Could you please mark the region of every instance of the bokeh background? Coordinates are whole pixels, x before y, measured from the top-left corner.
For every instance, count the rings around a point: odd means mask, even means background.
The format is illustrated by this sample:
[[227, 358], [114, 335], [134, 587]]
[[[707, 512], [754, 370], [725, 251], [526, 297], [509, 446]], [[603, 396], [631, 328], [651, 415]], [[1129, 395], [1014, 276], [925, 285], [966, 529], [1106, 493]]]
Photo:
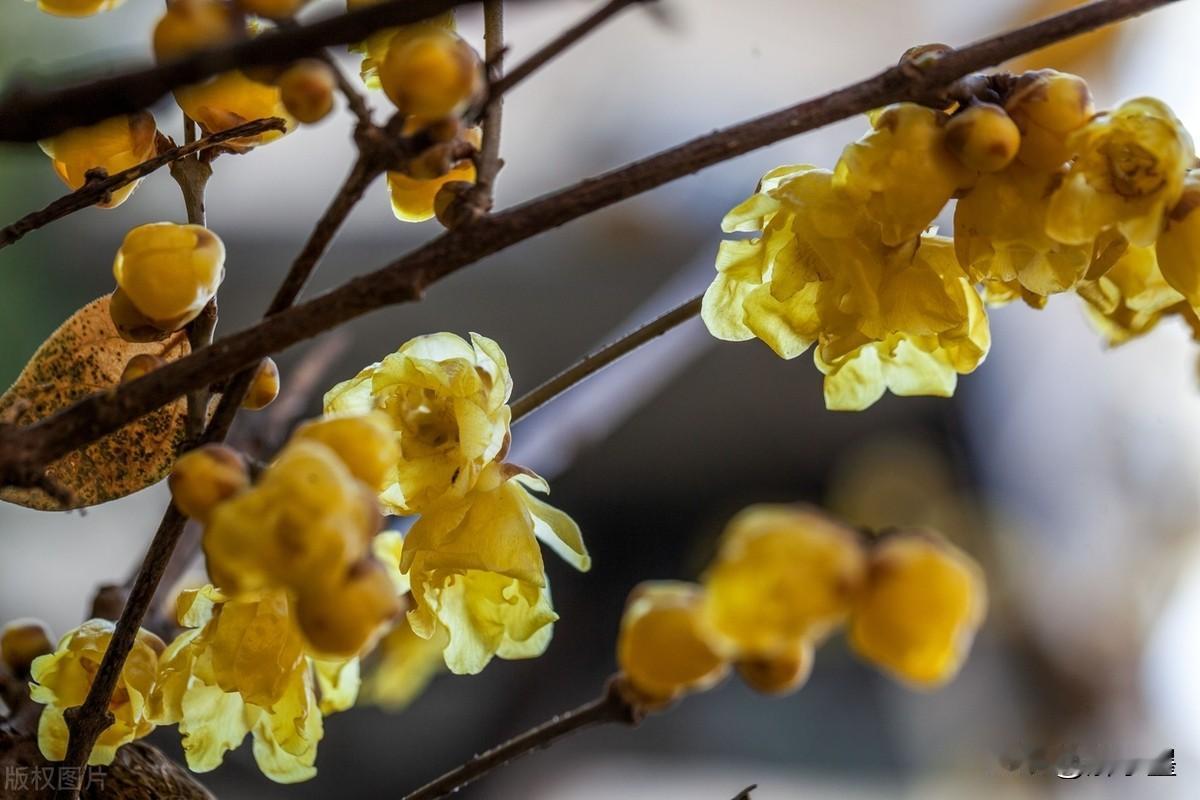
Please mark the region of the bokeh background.
[[[396, 796], [500, 740], [594, 696], [614, 668], [613, 645], [624, 596], [641, 579], [696, 577], [725, 521], [748, 502], [801, 500], [823, 504], [862, 524], [928, 523], [939, 527], [984, 563], [991, 583], [992, 611], [961, 677], [938, 694], [914, 694], [855, 661], [838, 638], [821, 648], [810, 684], [785, 700], [758, 697], [733, 680], [631, 730], [593, 729], [465, 790], [468, 798], [726, 798], [757, 782], [755, 797], [1196, 797], [1195, 748], [1200, 745], [1198, 491], [1200, 480], [1200, 406], [1195, 347], [1174, 323], [1117, 350], [1105, 350], [1073, 297], [1056, 297], [1042, 313], [1016, 305], [993, 312], [993, 352], [951, 400], [886, 398], [862, 414], [825, 412], [819, 374], [807, 356], [784, 363], [760, 343], [718, 344], [694, 320], [518, 425], [514, 458], [553, 479], [554, 501], [581, 522], [596, 564], [585, 576], [547, 558], [561, 620], [547, 654], [532, 662], [495, 662], [479, 677], [442, 676], [403, 713], [361, 708], [329, 718], [313, 782], [282, 788], [261, 777], [245, 746], [202, 780], [222, 798]], [[663, 0], [660, 15], [630, 10], [507, 97], [499, 204], [512, 204], [699, 134], [872, 74], [915, 43], [964, 42], [1072, 4], [1061, 0], [739, 0]], [[423, 303], [380, 311], [347, 326], [350, 348], [330, 366], [327, 384], [348, 376], [416, 334], [476, 330], [498, 340], [509, 356], [519, 393], [709, 282], [722, 213], [751, 192], [760, 173], [781, 163], [833, 164], [841, 147], [866, 127], [858, 118], [750, 154], [536, 238], [437, 284]], [[351, 118], [344, 111], [247, 156], [218, 158], [209, 191], [209, 222], [229, 247], [220, 330], [236, 331], [255, 319], [349, 164]], [[60, 634], [83, 619], [96, 583], [121, 579], [138, 563], [166, 498], [160, 486], [81, 514], [43, 514], [0, 504], [0, 617], [41, 616]], [[0, 379], [11, 380], [42, 339], [75, 309], [111, 288], [110, 260], [126, 230], [143, 222], [184, 219], [177, 189], [164, 171], [152, 177], [117, 211], [87, 210], [0, 251]], [[1194, 63], [1200, 3], [1184, 2], [1107, 33], [1039, 54], [1020, 65], [1064, 67], [1087, 76], [1101, 107], [1140, 93], [1164, 98], [1195, 133], [1200, 131]], [[132, 0], [114, 12], [78, 22], [39, 14], [31, 3], [8, 0], [0, 21], [0, 75], [103, 74], [113, 64], [145, 59], [160, 3]], [[326, 258], [310, 291], [318, 292], [386, 262], [439, 232], [436, 224], [397, 224], [377, 182]], [[1065, 745], [1087, 755], [1148, 758], [1175, 747], [1181, 776], [1060, 779], [1006, 772], [1000, 755]], [[14, 219], [64, 192], [37, 147], [0, 146], [0, 220]], [[513, 3], [507, 24], [513, 63], [594, 6], [592, 2]], [[154, 109], [162, 130], [178, 135], [178, 110], [167, 102]], [[478, 43], [480, 14], [465, 10], [459, 28]], [[284, 380], [309, 347], [306, 343], [280, 357]], [[315, 0], [310, 15], [331, 13], [338, 3]], [[177, 755], [173, 729], [154, 740]]]

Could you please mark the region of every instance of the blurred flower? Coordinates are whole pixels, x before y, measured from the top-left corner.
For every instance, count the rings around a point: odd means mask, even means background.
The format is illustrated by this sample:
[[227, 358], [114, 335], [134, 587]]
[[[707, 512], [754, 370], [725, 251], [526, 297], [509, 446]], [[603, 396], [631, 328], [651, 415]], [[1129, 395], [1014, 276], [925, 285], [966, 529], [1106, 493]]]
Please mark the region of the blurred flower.
[[[75, 128], [39, 142], [39, 147], [52, 159], [54, 171], [71, 190], [78, 190], [86, 183], [88, 170], [101, 169], [110, 176], [146, 161], [155, 154], [157, 129], [153, 116], [144, 110], [128, 115], [113, 117], [90, 126]], [[140, 179], [112, 191], [110, 197], [97, 205], [102, 208], [113, 208], [122, 204], [138, 186]]]

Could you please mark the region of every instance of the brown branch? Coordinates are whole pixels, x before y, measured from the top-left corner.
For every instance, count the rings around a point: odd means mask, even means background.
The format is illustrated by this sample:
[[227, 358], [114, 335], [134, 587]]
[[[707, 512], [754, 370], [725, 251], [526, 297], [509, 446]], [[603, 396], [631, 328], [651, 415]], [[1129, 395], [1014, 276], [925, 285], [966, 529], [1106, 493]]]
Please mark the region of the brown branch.
[[433, 17], [459, 5], [472, 4], [480, 0], [391, 0], [312, 23], [271, 30], [262, 35], [198, 52], [163, 64], [135, 69], [108, 78], [42, 92], [32, 92], [19, 88], [10, 89], [0, 103], [0, 141], [31, 142], [83, 125], [92, 124], [117, 114], [130, 113], [149, 107], [174, 88], [195, 83], [230, 69], [285, 64], [304, 56], [319, 54], [326, 47], [356, 43], [379, 29], [409, 24]]
[[[481, 148], [475, 158], [477, 173], [475, 186], [471, 196], [472, 206], [478, 213], [488, 213], [492, 208], [494, 197], [494, 184], [499, 171], [503, 165], [499, 152], [501, 135], [503, 101], [502, 92], [489, 92], [489, 99], [483, 111]], [[495, 87], [502, 76], [502, 61], [505, 50], [503, 0], [484, 0], [485, 54], [488, 71], [489, 87]]]
[[[170, 502], [138, 571], [111, 639], [83, 704], [65, 711], [69, 732], [68, 752], [63, 763], [64, 768], [83, 767], [96, 740], [114, 721], [107, 707], [127, 659], [188, 519]], [[379, 171], [361, 153], [346, 180], [314, 228], [301, 252], [293, 263], [266, 313], [268, 317], [292, 304], [353, 207]], [[239, 373], [229, 382], [206, 429], [197, 444], [222, 441], [227, 435], [252, 380], [254, 369], [247, 369]], [[74, 790], [61, 790], [57, 795], [69, 800], [77, 796]]]
[[663, 314], [599, 350], [585, 357], [567, 369], [538, 386], [512, 403], [512, 422], [516, 422], [554, 398], [630, 352], [670, 331], [684, 322], [693, 318], [700, 312], [703, 295], [700, 295]]
[[351, 280], [340, 287], [162, 367], [112, 393], [91, 396], [36, 424], [25, 428], [0, 427], [0, 484], [28, 475], [30, 466], [42, 466], [116, 429], [191, 390], [219, 381], [267, 356], [375, 309], [418, 299], [426, 287], [466, 265], [577, 218], [705, 168], [778, 141], [893, 102], [927, 99], [967, 74], [1052, 43], [1178, 0], [1100, 0], [1017, 30], [947, 52], [919, 71], [910, 64], [893, 67], [871, 78], [771, 114], [707, 134], [653, 156], [482, 219], [462, 231], [445, 234], [379, 270]]
[[165, 166], [204, 150], [244, 136], [250, 136], [271, 130], [283, 130], [286, 126], [282, 119], [272, 117], [248, 122], [225, 131], [207, 136], [189, 144], [172, 148], [144, 162], [107, 177], [89, 181], [82, 187], [56, 200], [41, 210], [33, 212], [0, 230], [0, 249], [17, 241], [27, 234], [72, 213], [104, 201], [111, 192], [143, 178]]
[[738, 793], [732, 800], [751, 800], [752, 792], [758, 788], [757, 784], [753, 784], [748, 786]]
[[327, 51], [321, 51], [318, 57], [330, 68], [340, 92], [346, 101], [349, 109], [360, 125], [369, 126], [373, 124], [370, 108], [367, 103], [364, 95], [344, 72], [334, 56]]
[[563, 714], [558, 715], [498, 746], [476, 756], [415, 791], [404, 796], [403, 800], [432, 800], [449, 796], [492, 771], [534, 751], [548, 747], [569, 734], [598, 724], [617, 723], [633, 726], [640, 722], [641, 714], [625, 697], [621, 690], [619, 678], [610, 680], [602, 696]]
[[[605, 5], [572, 26], [530, 56], [506, 75], [490, 85], [489, 97], [497, 98], [504, 94], [531, 74], [562, 53], [625, 8], [640, 2], [650, 2], [650, 0], [609, 0]], [[488, 106], [495, 103], [489, 99]]]

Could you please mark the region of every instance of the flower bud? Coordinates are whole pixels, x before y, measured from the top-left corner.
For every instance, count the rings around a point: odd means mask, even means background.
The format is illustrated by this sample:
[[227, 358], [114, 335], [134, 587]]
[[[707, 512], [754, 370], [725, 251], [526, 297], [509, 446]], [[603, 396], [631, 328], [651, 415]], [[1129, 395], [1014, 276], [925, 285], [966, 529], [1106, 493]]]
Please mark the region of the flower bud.
[[382, 488], [390, 473], [401, 459], [397, 438], [384, 412], [376, 411], [367, 414], [335, 417], [310, 421], [298, 427], [293, 435], [294, 439], [303, 439], [317, 441], [335, 451], [345, 465], [354, 476], [376, 491]]
[[118, 286], [138, 312], [162, 331], [177, 330], [196, 317], [215, 294], [224, 276], [225, 247], [216, 235], [202, 226], [163, 222], [143, 225], [133, 229], [126, 236], [115, 258], [113, 269]]
[[206, 522], [213, 508], [248, 488], [250, 484], [249, 474], [244, 460], [239, 453], [225, 445], [211, 443], [185, 453], [177, 460], [168, 479], [168, 483], [175, 505], [187, 516], [202, 522]]
[[1078, 76], [1049, 69], [1022, 73], [1005, 103], [1006, 110], [1020, 130], [1021, 140], [1018, 158], [1027, 165], [1044, 170], [1056, 170], [1073, 156], [1067, 145], [1067, 135], [1086, 124], [1096, 112], [1091, 94], [1086, 82]]
[[1015, 158], [1020, 145], [1020, 133], [1015, 123], [1000, 106], [988, 103], [981, 103], [969, 107], [951, 118], [946, 126], [946, 146], [968, 168], [982, 172], [997, 172], [1004, 168]]
[[392, 581], [383, 565], [373, 559], [365, 558], [353, 563], [341, 579], [328, 584], [300, 587], [296, 606], [297, 622], [305, 638], [314, 650], [327, 657], [349, 658], [355, 656], [372, 644], [386, 622], [401, 611], [400, 601]]
[[282, 101], [288, 112], [300, 122], [308, 124], [315, 123], [329, 114], [333, 107], [333, 92], [335, 88], [335, 77], [327, 64], [315, 59], [301, 59], [290, 66], [277, 78]]
[[169, 332], [158, 327], [135, 307], [124, 292], [119, 287], [110, 295], [109, 310], [111, 319], [119, 335], [126, 341], [137, 343], [143, 343], [163, 340]]
[[132, 356], [124, 367], [120, 380], [122, 384], [131, 382], [138, 379], [163, 366], [167, 363], [164, 358], [148, 353], [142, 353]]
[[[111, 175], [137, 165], [151, 158], [155, 154], [157, 129], [153, 116], [144, 110], [132, 114], [113, 117], [92, 125], [74, 128], [39, 142], [39, 146], [52, 159], [54, 171], [70, 189], [77, 190], [87, 182], [90, 170], [101, 169]], [[96, 205], [103, 208], [112, 208], [120, 205], [130, 196], [140, 181], [135, 181], [114, 190], [106, 201]]]
[[465, 203], [466, 195], [474, 186], [473, 182], [463, 181], [451, 181], [441, 185], [434, 199], [434, 206], [435, 216], [442, 225], [448, 229], [455, 228], [471, 218], [470, 210]]
[[0, 659], [14, 675], [21, 677], [28, 674], [33, 660], [54, 650], [54, 642], [48, 626], [39, 620], [28, 618], [12, 620], [0, 632]]
[[484, 80], [482, 64], [477, 53], [460, 37], [449, 31], [433, 29], [403, 41], [394, 41], [379, 68], [379, 75], [384, 91], [402, 114], [427, 119], [432, 119], [461, 114], [483, 92]]
[[807, 681], [811, 673], [814, 657], [812, 645], [805, 643], [790, 652], [768, 657], [754, 657], [736, 662], [736, 668], [739, 675], [748, 686], [759, 693], [778, 696], [788, 694], [801, 688]]
[[242, 402], [242, 408], [249, 410], [260, 410], [274, 401], [280, 391], [280, 377], [277, 365], [271, 357], [263, 358], [258, 366], [246, 395]]
[[167, 9], [156, 25], [153, 33], [152, 44], [156, 60], [163, 61], [178, 58], [198, 50], [228, 42], [243, 34], [233, 12], [227, 4], [213, 0], [169, 0]]

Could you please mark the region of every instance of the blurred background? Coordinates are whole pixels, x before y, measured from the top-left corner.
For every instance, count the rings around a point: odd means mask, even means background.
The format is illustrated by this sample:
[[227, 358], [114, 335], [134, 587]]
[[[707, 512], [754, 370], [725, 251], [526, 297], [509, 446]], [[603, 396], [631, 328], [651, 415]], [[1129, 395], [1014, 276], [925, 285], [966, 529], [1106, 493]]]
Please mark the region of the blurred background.
[[[633, 729], [592, 729], [464, 790], [468, 798], [727, 798], [757, 782], [755, 797], [1197, 797], [1192, 757], [1200, 740], [1198, 500], [1200, 473], [1200, 403], [1194, 346], [1175, 321], [1128, 345], [1106, 352], [1073, 297], [1062, 296], [1041, 313], [1015, 304], [992, 313], [992, 354], [951, 400], [887, 396], [865, 413], [827, 413], [811, 357], [780, 361], [762, 343], [718, 344], [694, 320], [517, 425], [514, 458], [552, 479], [554, 503], [580, 521], [596, 564], [585, 576], [547, 558], [560, 620], [548, 653], [533, 662], [494, 662], [477, 678], [442, 676], [403, 713], [362, 708], [328, 718], [313, 782], [282, 788], [261, 777], [246, 746], [201, 780], [222, 798], [398, 795], [471, 755], [595, 695], [614, 668], [613, 643], [625, 595], [641, 579], [697, 577], [726, 519], [749, 502], [802, 500], [826, 505], [859, 524], [934, 524], [985, 564], [992, 609], [964, 672], [944, 690], [926, 696], [898, 686], [855, 660], [837, 637], [820, 650], [812, 679], [800, 693], [783, 699], [760, 698], [733, 680]], [[506, 98], [499, 206], [512, 204], [708, 131], [865, 77], [921, 42], [963, 43], [1074, 4], [1068, 0], [840, 0], [663, 0], [660, 16], [629, 10]], [[854, 119], [728, 162], [512, 248], [434, 287], [423, 303], [380, 311], [349, 325], [350, 349], [330, 366], [324, 386], [349, 376], [416, 334], [479, 331], [498, 340], [508, 355], [519, 395], [586, 353], [707, 285], [724, 212], [753, 191], [759, 174], [781, 163], [830, 165], [867, 123]], [[219, 331], [236, 331], [255, 320], [351, 161], [351, 117], [343, 111], [248, 155], [218, 158], [208, 197], [209, 224], [229, 247]], [[0, 504], [0, 617], [41, 616], [60, 634], [82, 621], [97, 582], [121, 580], [140, 560], [167, 496], [159, 486], [83, 514], [45, 514]], [[0, 377], [6, 384], [61, 319], [112, 287], [110, 261], [126, 230], [143, 222], [185, 218], [177, 187], [160, 171], [116, 211], [88, 209], [0, 251]], [[1161, 97], [1198, 133], [1200, 105], [1192, 68], [1200, 4], [1185, 2], [1021, 63], [1077, 71], [1089, 80], [1101, 108], [1138, 93]], [[89, 20], [58, 19], [12, 0], [0, 25], [0, 75], [102, 74], [109, 64], [145, 59], [160, 3], [136, 1]], [[408, 226], [393, 220], [383, 186], [377, 181], [322, 265], [310, 293], [379, 266], [440, 232], [436, 222]], [[1005, 770], [1000, 756], [1071, 747], [1084, 756], [1147, 759], [1175, 747], [1181, 777], [1058, 778]], [[37, 147], [0, 146], [0, 219], [8, 222], [64, 192]], [[513, 64], [596, 5], [582, 0], [512, 4], [507, 23]], [[178, 109], [167, 101], [154, 109], [161, 129], [179, 137]], [[460, 10], [460, 31], [479, 44], [480, 15]], [[280, 357], [284, 380], [309, 348], [307, 342]], [[169, 729], [153, 740], [178, 756], [178, 732]], [[308, 14], [331, 14], [339, 3], [315, 0]]]

